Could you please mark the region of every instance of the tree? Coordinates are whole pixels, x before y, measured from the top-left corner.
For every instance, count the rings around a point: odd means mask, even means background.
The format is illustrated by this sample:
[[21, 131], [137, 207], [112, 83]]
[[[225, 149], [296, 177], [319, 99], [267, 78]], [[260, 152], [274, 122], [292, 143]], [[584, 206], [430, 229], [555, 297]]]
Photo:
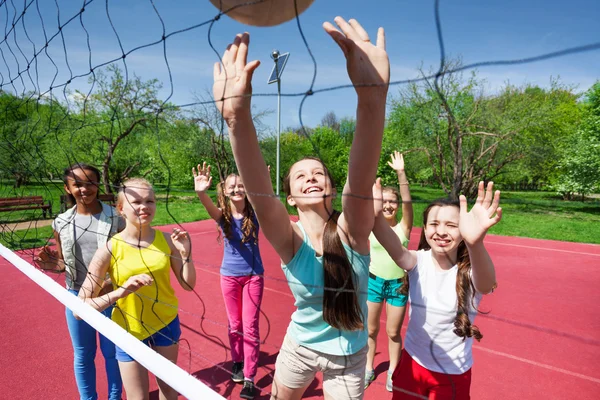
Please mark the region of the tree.
[[[13, 187], [18, 188], [33, 178], [42, 178], [53, 172], [51, 161], [55, 161], [62, 154], [59, 150], [48, 146], [49, 136], [60, 130], [60, 124], [67, 116], [66, 109], [56, 101], [52, 99], [37, 98], [34, 94], [16, 96], [6, 92], [0, 94], [0, 166], [0, 177], [14, 179]], [[64, 164], [63, 156], [59, 163]]]
[[570, 200], [575, 193], [580, 194], [583, 201], [586, 195], [600, 189], [600, 81], [598, 81], [586, 92], [582, 108], [583, 117], [581, 123], [573, 136], [568, 139], [564, 145], [558, 166], [559, 174], [553, 186], [564, 198]]
[[330, 128], [335, 131], [339, 132], [340, 130], [340, 122], [337, 117], [335, 113], [336, 112], [330, 111], [329, 112], [325, 114], [321, 121], [321, 122], [320, 126]]
[[556, 150], [556, 137], [561, 137], [572, 129], [577, 120], [576, 105], [577, 97], [570, 89], [553, 82], [551, 88], [547, 90], [529, 86], [518, 88], [508, 84], [496, 95], [485, 95], [482, 80], [478, 79], [475, 72], [465, 78], [462, 72], [449, 73], [461, 65], [459, 60], [447, 62], [437, 80], [430, 78], [421, 70], [422, 82], [409, 85], [393, 100], [383, 149], [388, 152], [394, 150], [391, 145], [400, 146], [398, 150], [406, 152], [420, 152], [425, 155], [417, 169], [426, 177], [429, 168], [432, 177], [452, 199], [457, 199], [462, 192], [471, 197], [475, 194], [478, 181], [495, 179], [506, 173], [510, 167], [523, 160], [533, 151], [540, 155], [531, 165], [542, 165]]
[[[220, 181], [224, 181], [227, 176], [232, 172], [236, 170], [232, 155], [231, 148], [226, 135], [226, 126], [218, 109], [213, 101], [212, 94], [209, 90], [205, 90], [203, 94], [195, 94], [194, 96], [197, 104], [191, 112], [191, 120], [205, 130], [210, 139], [210, 144], [212, 151], [212, 158]], [[265, 126], [262, 120], [273, 112], [268, 109], [262, 110], [257, 110], [253, 105], [252, 119], [260, 137], [265, 130]]]
[[[81, 133], [88, 132], [92, 141], [91, 145], [98, 150], [98, 142], [104, 143], [100, 150], [104, 153], [101, 161], [103, 176], [103, 185], [106, 193], [113, 193], [112, 185], [118, 186], [125, 179], [140, 167], [143, 161], [142, 152], [120, 152], [121, 159], [119, 163], [114, 162], [117, 152], [117, 148], [127, 141], [129, 145], [139, 146], [141, 142], [140, 137], [133, 140], [126, 140], [133, 137], [142, 135], [150, 129], [153, 122], [156, 129], [158, 119], [167, 117], [162, 103], [158, 98], [158, 92], [162, 86], [157, 79], [145, 81], [135, 75], [131, 78], [124, 77], [122, 72], [116, 65], [112, 64], [107, 69], [109, 76], [101, 72], [97, 72], [95, 78], [90, 78], [90, 83], [98, 87], [90, 96], [77, 90], [75, 98], [80, 111], [81, 127]], [[135, 154], [139, 155], [136, 160]]]

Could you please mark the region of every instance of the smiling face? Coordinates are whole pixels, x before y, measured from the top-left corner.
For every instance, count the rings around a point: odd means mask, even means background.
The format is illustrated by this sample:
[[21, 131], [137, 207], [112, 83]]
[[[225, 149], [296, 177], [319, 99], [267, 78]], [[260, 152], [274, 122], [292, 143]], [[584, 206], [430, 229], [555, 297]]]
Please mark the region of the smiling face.
[[457, 250], [459, 245], [462, 241], [462, 237], [459, 230], [459, 208], [452, 206], [437, 206], [432, 207], [429, 211], [424, 229], [425, 238], [431, 249], [434, 254], [439, 255], [449, 256], [452, 260], [456, 259]]
[[91, 205], [97, 201], [99, 180], [99, 176], [93, 171], [86, 169], [78, 168], [72, 170], [70, 175], [68, 176], [64, 187], [66, 191], [74, 197], [77, 204], [81, 204], [87, 206]]
[[233, 202], [241, 202], [245, 201], [246, 194], [244, 186], [241, 179], [238, 175], [232, 174], [227, 177], [225, 182], [224, 191], [225, 195]]
[[399, 206], [399, 200], [397, 194], [393, 191], [384, 189], [383, 194], [383, 215], [388, 221], [395, 221], [397, 214]]
[[149, 225], [152, 221], [156, 211], [156, 203], [154, 191], [151, 186], [146, 185], [143, 183], [136, 182], [134, 183], [129, 183], [119, 194], [117, 206], [118, 210], [128, 223], [132, 223], [136, 226]]
[[297, 162], [291, 167], [287, 178], [288, 180], [286, 187], [288, 204], [302, 210], [306, 207], [310, 208], [317, 205], [322, 206], [325, 198], [325, 204], [329, 209], [331, 206], [333, 189], [331, 180], [322, 162], [315, 159], [304, 159]]

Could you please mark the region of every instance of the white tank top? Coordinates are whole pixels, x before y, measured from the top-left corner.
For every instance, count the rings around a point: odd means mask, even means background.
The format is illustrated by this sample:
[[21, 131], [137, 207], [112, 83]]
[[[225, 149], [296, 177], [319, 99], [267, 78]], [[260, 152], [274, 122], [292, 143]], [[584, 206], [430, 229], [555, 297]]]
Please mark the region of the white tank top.
[[[409, 297], [411, 305], [409, 314], [410, 318], [405, 338], [405, 349], [417, 363], [431, 371], [448, 374], [461, 374], [469, 370], [473, 365], [472, 352], [473, 338], [463, 339], [454, 333], [454, 322], [457, 310], [456, 278], [458, 269], [457, 265], [446, 271], [441, 270], [434, 265], [430, 250], [419, 250], [417, 254], [417, 264], [409, 273], [409, 280], [410, 284]], [[472, 324], [473, 323], [482, 294], [476, 293], [469, 315]]]

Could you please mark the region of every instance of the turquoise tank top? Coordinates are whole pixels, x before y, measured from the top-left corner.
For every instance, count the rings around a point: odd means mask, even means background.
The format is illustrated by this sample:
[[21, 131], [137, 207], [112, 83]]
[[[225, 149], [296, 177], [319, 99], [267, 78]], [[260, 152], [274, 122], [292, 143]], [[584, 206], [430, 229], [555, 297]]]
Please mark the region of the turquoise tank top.
[[292, 314], [291, 322], [286, 333], [298, 344], [319, 352], [334, 355], [350, 355], [356, 353], [367, 345], [368, 333], [367, 318], [368, 314], [367, 303], [370, 256], [357, 253], [345, 243], [343, 244], [355, 275], [355, 285], [358, 291], [358, 299], [363, 319], [364, 329], [355, 331], [342, 331], [332, 327], [323, 320], [323, 305], [324, 281], [323, 260], [321, 256], [317, 256], [301, 223], [296, 222], [303, 234], [303, 243], [291, 261], [286, 265], [281, 265], [295, 300], [296, 311]]

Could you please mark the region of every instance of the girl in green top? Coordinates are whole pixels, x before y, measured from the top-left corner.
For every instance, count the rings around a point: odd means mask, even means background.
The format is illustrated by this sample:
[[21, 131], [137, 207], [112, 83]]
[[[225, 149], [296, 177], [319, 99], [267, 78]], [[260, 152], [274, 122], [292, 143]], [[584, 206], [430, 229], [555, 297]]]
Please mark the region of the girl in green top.
[[[386, 389], [391, 392], [393, 388], [392, 381], [392, 373], [399, 362], [402, 349], [401, 329], [405, 314], [408, 295], [408, 278], [404, 270], [398, 267], [372, 233], [369, 238], [370, 242], [371, 263], [369, 268], [368, 311], [368, 351], [365, 378], [365, 389], [375, 379], [374, 362], [380, 325], [380, 318], [385, 300], [386, 306], [386, 331], [388, 336], [389, 366], [386, 382]], [[383, 216], [400, 239], [403, 246], [407, 248], [413, 223], [413, 210], [409, 187], [404, 168], [403, 156], [396, 150], [391, 156], [391, 162], [387, 162], [397, 173], [400, 189], [400, 193], [394, 188], [386, 186], [383, 190]], [[398, 223], [397, 216], [400, 200], [402, 204], [402, 218]]]

